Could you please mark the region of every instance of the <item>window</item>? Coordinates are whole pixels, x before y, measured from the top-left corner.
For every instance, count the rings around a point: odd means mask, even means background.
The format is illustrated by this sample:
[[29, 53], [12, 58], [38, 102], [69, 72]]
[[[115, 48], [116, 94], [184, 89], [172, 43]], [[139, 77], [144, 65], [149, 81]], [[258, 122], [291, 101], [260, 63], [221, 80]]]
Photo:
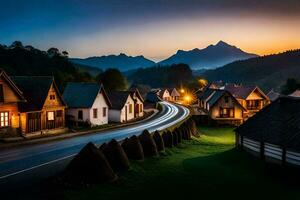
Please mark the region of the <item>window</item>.
[[221, 118], [234, 118], [234, 108], [220, 108], [220, 112], [219, 110], [220, 114], [219, 112]]
[[82, 110], [78, 110], [78, 120], [83, 120], [83, 111]]
[[143, 112], [143, 104], [140, 104], [140, 112]]
[[55, 94], [51, 94], [50, 96], [50, 100], [55, 100]]
[[93, 109], [93, 118], [97, 118], [98, 114], [98, 109]]
[[225, 96], [224, 99], [225, 103], [229, 103], [229, 96]]
[[47, 112], [47, 120], [49, 121], [53, 121], [54, 119], [54, 111], [49, 111], [51, 112]]
[[56, 117], [62, 117], [63, 113], [62, 110], [57, 110], [56, 113]]
[[0, 84], [0, 102], [4, 102], [4, 97], [3, 86], [4, 85]]
[[7, 127], [9, 124], [9, 118], [8, 115], [9, 117], [9, 112], [0, 112], [0, 127]]
[[103, 107], [103, 117], [106, 117], [107, 116], [107, 112], [106, 114], [107, 111], [107, 108], [105, 107]]
[[129, 104], [129, 112], [131, 115], [132, 111], [132, 104]]

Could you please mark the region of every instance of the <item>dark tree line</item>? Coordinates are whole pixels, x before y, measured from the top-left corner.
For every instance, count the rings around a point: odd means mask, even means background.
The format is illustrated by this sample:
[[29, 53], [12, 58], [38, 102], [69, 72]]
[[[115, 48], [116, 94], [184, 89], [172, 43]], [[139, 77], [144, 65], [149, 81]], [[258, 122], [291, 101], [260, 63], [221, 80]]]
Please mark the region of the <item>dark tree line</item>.
[[143, 84], [148, 85], [152, 87], [178, 87], [186, 84], [193, 79], [193, 76], [192, 71], [188, 65], [184, 64], [173, 64], [175, 65], [167, 66], [158, 66], [146, 68], [141, 68], [132, 74], [129, 75], [128, 78], [132, 83], [137, 84]]

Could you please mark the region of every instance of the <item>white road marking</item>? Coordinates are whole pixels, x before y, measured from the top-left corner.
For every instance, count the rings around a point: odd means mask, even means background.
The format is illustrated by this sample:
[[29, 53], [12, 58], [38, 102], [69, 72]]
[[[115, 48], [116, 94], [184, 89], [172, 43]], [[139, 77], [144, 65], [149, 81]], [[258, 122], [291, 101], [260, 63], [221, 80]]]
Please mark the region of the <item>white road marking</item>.
[[5, 175], [0, 177], [0, 179], [4, 179], [18, 174], [32, 170], [40, 167], [54, 163], [74, 156], [77, 154], [73, 154], [68, 156], [67, 156], [57, 159], [47, 162], [43, 163], [39, 165], [38, 165], [28, 168], [18, 171]]
[[[168, 109], [167, 113], [163, 116], [147, 124], [139, 126], [140, 127], [134, 128], [132, 128], [126, 129], [130, 131], [128, 132], [132, 132], [135, 130], [142, 130], [146, 127], [152, 128], [151, 127], [151, 125], [156, 125], [160, 123], [164, 122], [170, 119], [174, 114], [178, 113], [178, 108], [173, 105], [168, 103], [164, 103], [168, 108]], [[0, 180], [3, 179], [19, 174], [32, 170], [60, 161], [67, 159], [76, 155], [78, 153], [70, 155], [60, 158], [50, 161], [34, 166], [21, 170], [11, 173], [4, 175], [0, 177]], [[173, 125], [187, 117], [189, 113], [189, 110], [183, 107], [184, 113], [181, 117], [176, 120], [165, 125], [159, 128], [159, 130], [169, 127]], [[110, 134], [110, 136], [112, 136], [116, 134], [120, 134], [117, 132], [114, 134]], [[45, 152], [49, 152], [52, 150], [49, 150]], [[74, 144], [70, 146], [75, 146]], [[62, 147], [65, 148], [67, 147]]]

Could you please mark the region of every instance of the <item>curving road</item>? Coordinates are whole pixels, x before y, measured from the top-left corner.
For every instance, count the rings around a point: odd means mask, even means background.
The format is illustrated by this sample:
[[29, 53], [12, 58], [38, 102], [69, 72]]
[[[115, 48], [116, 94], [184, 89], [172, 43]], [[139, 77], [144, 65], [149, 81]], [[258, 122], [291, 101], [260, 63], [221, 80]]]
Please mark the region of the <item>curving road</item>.
[[18, 188], [22, 188], [27, 191], [28, 191], [27, 187], [57, 173], [63, 169], [76, 153], [78, 153], [82, 147], [91, 141], [98, 145], [99, 145], [112, 139], [121, 140], [127, 137], [140, 134], [144, 129], [148, 129], [151, 132], [157, 130], [162, 130], [179, 122], [186, 118], [189, 114], [189, 110], [182, 106], [171, 104], [166, 102], [162, 102], [162, 111], [154, 117], [140, 123], [130, 126], [112, 130], [109, 130], [97, 133], [70, 138], [58, 141], [53, 141], [41, 144], [38, 144], [11, 149], [3, 151], [0, 151], [0, 191], [6, 190], [4, 192], [14, 191]]

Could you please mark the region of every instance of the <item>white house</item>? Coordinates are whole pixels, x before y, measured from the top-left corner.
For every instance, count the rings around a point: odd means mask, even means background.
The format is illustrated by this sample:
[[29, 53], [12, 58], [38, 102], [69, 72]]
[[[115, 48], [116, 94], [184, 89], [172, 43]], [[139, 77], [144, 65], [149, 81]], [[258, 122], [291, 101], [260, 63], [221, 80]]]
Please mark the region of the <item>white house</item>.
[[178, 101], [179, 101], [180, 95], [178, 91], [177, 92], [176, 88], [169, 88], [168, 91], [170, 96], [170, 100], [175, 102]]
[[141, 95], [138, 89], [136, 88], [130, 88], [129, 90], [131, 93], [131, 95], [134, 100], [134, 108], [135, 118], [142, 117], [143, 117], [144, 113], [144, 100]]
[[89, 123], [93, 126], [107, 124], [108, 122], [108, 112], [111, 105], [110, 101], [102, 85], [97, 83], [68, 83], [64, 92], [63, 97], [68, 106], [66, 114], [71, 121], [81, 122], [85, 122]]
[[111, 102], [111, 107], [109, 110], [109, 121], [114, 122], [121, 122], [121, 123], [129, 121], [134, 119], [135, 117], [135, 107], [134, 109], [135, 102], [132, 96], [130, 91], [112, 91], [108, 93], [109, 98]]

